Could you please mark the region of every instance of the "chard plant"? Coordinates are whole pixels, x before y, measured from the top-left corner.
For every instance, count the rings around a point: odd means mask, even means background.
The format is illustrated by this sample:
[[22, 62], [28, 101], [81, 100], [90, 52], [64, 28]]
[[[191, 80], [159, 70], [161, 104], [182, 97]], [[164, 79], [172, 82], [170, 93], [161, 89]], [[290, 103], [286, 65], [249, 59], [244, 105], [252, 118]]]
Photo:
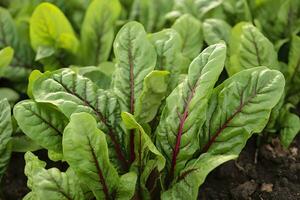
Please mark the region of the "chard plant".
[[[284, 76], [279, 71], [258, 66], [238, 72], [218, 85], [217, 82], [226, 62], [226, 44], [222, 42], [209, 46], [196, 55], [187, 58], [193, 60], [186, 69], [187, 75], [179, 78], [181, 69], [171, 69], [176, 59], [183, 63], [189, 63], [183, 55], [188, 52], [180, 44], [179, 34], [170, 29], [147, 36], [143, 26], [136, 22], [129, 22], [122, 27], [117, 35], [113, 45], [115, 60], [115, 69], [112, 73], [109, 86], [101, 87], [101, 81], [97, 83], [85, 75], [89, 70], [75, 68], [63, 69], [43, 73], [35, 71], [30, 75], [28, 93], [31, 99], [19, 102], [13, 109], [13, 114], [22, 131], [40, 146], [48, 150], [49, 158], [56, 161], [60, 160], [66, 162], [69, 167], [65, 172], [54, 168], [47, 168], [46, 163], [30, 152], [25, 153], [26, 166], [24, 171], [28, 178], [27, 186], [32, 190], [26, 195], [25, 199], [67, 199], [190, 199], [197, 199], [198, 191], [208, 173], [221, 164], [237, 157], [249, 138], [255, 133], [260, 133], [268, 123], [271, 111], [279, 101], [283, 93], [285, 84]], [[178, 83], [171, 87], [169, 83], [175, 76]], [[166, 49], [162, 43], [172, 45]], [[170, 38], [176, 42], [165, 43]]]

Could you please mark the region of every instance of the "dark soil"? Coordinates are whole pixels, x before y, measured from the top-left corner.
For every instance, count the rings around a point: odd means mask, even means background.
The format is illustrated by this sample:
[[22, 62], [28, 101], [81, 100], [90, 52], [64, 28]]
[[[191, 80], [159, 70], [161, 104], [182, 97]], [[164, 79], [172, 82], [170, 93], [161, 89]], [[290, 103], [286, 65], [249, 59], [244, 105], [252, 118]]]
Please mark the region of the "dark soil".
[[[0, 200], [20, 200], [30, 191], [27, 187], [27, 179], [24, 173], [25, 162], [24, 157], [24, 153], [13, 153], [11, 160], [6, 173], [3, 178], [2, 182], [0, 186], [0, 192], [2, 192], [2, 194], [0, 194]], [[47, 166], [45, 167], [50, 168], [55, 167], [60, 169], [61, 171], [65, 171], [68, 167], [66, 163], [58, 162], [54, 162], [48, 159], [47, 151], [43, 150], [40, 150], [33, 153], [39, 157], [39, 159], [43, 160], [47, 162]]]
[[[300, 200], [300, 134], [289, 149], [285, 150], [279, 145], [278, 140], [274, 139], [268, 144], [262, 144], [258, 152], [257, 163], [254, 164], [256, 148], [256, 139], [254, 138], [248, 141], [246, 147], [242, 152], [238, 160], [225, 163], [210, 173], [205, 182], [200, 189], [199, 199], [204, 200], [230, 200], [235, 199], [240, 200]], [[3, 192], [1, 200], [20, 200], [29, 191], [26, 185], [26, 178], [24, 174], [24, 163], [23, 154], [19, 153], [14, 153], [7, 172], [4, 177], [0, 188]], [[61, 168], [66, 168], [65, 164], [57, 163], [51, 163], [46, 167], [51, 167], [55, 166]], [[36, 152], [43, 161], [48, 156], [43, 152]]]
[[245, 148], [240, 155], [237, 161], [230, 161], [220, 166], [208, 175], [204, 185], [201, 186], [200, 190], [199, 199], [204, 200], [233, 200], [231, 199], [242, 200], [300, 200], [300, 134], [288, 150], [284, 150], [277, 139], [273, 139], [269, 144], [262, 144], [258, 151], [257, 162], [255, 165], [256, 137], [249, 140]]

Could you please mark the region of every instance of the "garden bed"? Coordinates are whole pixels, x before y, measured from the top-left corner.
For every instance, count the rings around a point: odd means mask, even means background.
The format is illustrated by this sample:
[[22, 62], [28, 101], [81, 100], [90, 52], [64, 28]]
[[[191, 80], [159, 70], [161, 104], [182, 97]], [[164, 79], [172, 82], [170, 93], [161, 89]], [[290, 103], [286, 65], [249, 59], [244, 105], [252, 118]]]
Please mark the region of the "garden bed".
[[[256, 147], [256, 142], [255, 138], [250, 139], [245, 148], [240, 155], [237, 162], [233, 161], [228, 162], [222, 165], [209, 174], [205, 182], [200, 189], [199, 199], [208, 200], [252, 199], [271, 200], [284, 200], [282, 199], [295, 200], [300, 199], [300, 134], [292, 144], [288, 151], [281, 148], [278, 142], [275, 138], [271, 144], [263, 144], [259, 151], [257, 159], [257, 164], [254, 163]], [[25, 162], [22, 153], [14, 153], [8, 169], [1, 186], [4, 190], [5, 200], [14, 199], [12, 200], [20, 200], [29, 190], [26, 186], [26, 177], [23, 172]], [[55, 163], [48, 161], [49, 166], [55, 166], [61, 169], [66, 168], [60, 163]], [[39, 151], [38, 154], [41, 159], [46, 159], [47, 157], [44, 151]]]

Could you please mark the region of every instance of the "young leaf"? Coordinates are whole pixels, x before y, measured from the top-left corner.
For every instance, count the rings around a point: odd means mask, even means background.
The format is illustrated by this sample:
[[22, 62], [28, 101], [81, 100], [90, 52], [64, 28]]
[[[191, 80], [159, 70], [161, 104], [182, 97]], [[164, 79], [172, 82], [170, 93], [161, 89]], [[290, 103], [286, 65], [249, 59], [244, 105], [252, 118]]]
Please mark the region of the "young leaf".
[[206, 19], [203, 23], [203, 33], [205, 42], [209, 45], [211, 45], [219, 42], [222, 40], [226, 42], [228, 45], [231, 32], [231, 27], [227, 22], [220, 19], [209, 18], [211, 19]]
[[81, 180], [92, 190], [97, 199], [110, 199], [119, 181], [118, 173], [109, 160], [108, 153], [108, 149], [106, 141], [105, 134], [97, 128], [96, 120], [90, 114], [84, 113], [76, 113], [71, 116], [70, 122], [65, 129], [63, 136], [63, 153], [64, 157], [79, 178]]
[[114, 26], [117, 19], [121, 11], [121, 6], [118, 0], [109, 0], [111, 1], [103, 0], [95, 0], [97, 1], [92, 1], [87, 10], [85, 16], [82, 26], [81, 31], [81, 42], [82, 50], [80, 53], [83, 57], [83, 63], [86, 65], [93, 65], [97, 66], [102, 62], [107, 60], [109, 56], [111, 50], [112, 44], [114, 37]]
[[[135, 138], [136, 138], [136, 140], [135, 144], [138, 145], [139, 145], [139, 151], [141, 158], [144, 158], [144, 154], [145, 156], [147, 152], [151, 152], [153, 154], [157, 157], [157, 167], [160, 172], [164, 167], [165, 165], [165, 159], [161, 153], [160, 153], [152, 142], [150, 138], [145, 132], [142, 126], [139, 124], [138, 123], [131, 114], [126, 112], [122, 112], [121, 116], [126, 128], [131, 129], [136, 129], [138, 132]], [[145, 150], [146, 148], [147, 150], [147, 151]]]
[[207, 115], [207, 119], [204, 130], [200, 135], [200, 140], [202, 152], [198, 159], [190, 161], [180, 173], [174, 185], [162, 195], [162, 199], [171, 199], [175, 197], [179, 199], [185, 198], [190, 199], [196, 199], [197, 197], [199, 186], [204, 182], [205, 178], [209, 172], [219, 165], [229, 160], [236, 158], [245, 145], [248, 138], [254, 133], [261, 132], [267, 123], [271, 110], [279, 100], [282, 94], [284, 87], [284, 78], [282, 74], [275, 70], [270, 70], [264, 67], [259, 67], [242, 71], [233, 76], [214, 89], [209, 104]]
[[30, 152], [26, 152], [24, 157], [25, 159], [25, 163], [26, 163], [24, 172], [27, 177], [27, 186], [31, 189], [33, 190], [35, 188], [35, 184], [39, 184], [36, 182], [34, 182], [34, 176], [35, 176], [46, 166], [46, 162], [39, 160], [37, 156]]
[[157, 146], [162, 153], [167, 158], [168, 182], [172, 181], [174, 177], [176, 177], [185, 164], [199, 148], [199, 145], [197, 137], [199, 129], [205, 121], [206, 113], [207, 101], [218, 78], [223, 69], [226, 55], [226, 46], [221, 43], [210, 46], [200, 53], [200, 55], [194, 59], [189, 68], [188, 76], [186, 80], [174, 89], [174, 91], [166, 98], [166, 105], [164, 109], [158, 126], [156, 130]]
[[124, 169], [127, 167], [127, 163], [125, 151], [121, 145], [125, 143], [126, 135], [124, 135], [120, 123], [121, 121], [119, 104], [115, 96], [111, 92], [98, 89], [94, 83], [88, 79], [76, 74], [75, 72], [69, 69], [64, 69], [44, 74], [34, 82], [33, 89], [33, 95], [36, 101], [50, 103], [55, 105], [69, 118], [73, 113], [82, 112], [87, 112], [92, 114], [96, 119], [101, 130], [102, 130], [108, 135], [110, 152], [112, 154], [110, 159], [118, 159], [117, 162], [121, 162]]
[[115, 197], [116, 200], [127, 200], [131, 199], [134, 195], [137, 178], [137, 176], [134, 172], [130, 172], [121, 176], [116, 190]]
[[2, 68], [7, 67], [11, 62], [13, 58], [14, 51], [11, 47], [7, 47], [0, 50], [0, 77], [1, 75]]
[[300, 37], [295, 35], [292, 37], [290, 51], [288, 60], [289, 60], [288, 64], [287, 77], [287, 83], [288, 94], [287, 94], [289, 101], [290, 101], [295, 105], [299, 103], [300, 101], [300, 86], [299, 88], [300, 82]]
[[230, 52], [230, 58], [229, 63], [226, 67], [227, 72], [231, 75], [243, 70], [259, 66], [265, 66], [271, 69], [279, 69], [279, 64], [277, 60], [277, 54], [272, 43], [254, 26], [252, 24], [241, 22], [235, 26], [232, 30], [230, 42], [229, 46]]
[[150, 40], [156, 49], [157, 57], [156, 69], [161, 70], [166, 70], [170, 72], [170, 76], [168, 86], [168, 94], [177, 86], [180, 81], [180, 73], [186, 73], [188, 66], [190, 62], [189, 58], [183, 56], [182, 51], [181, 53], [182, 41], [181, 36], [173, 29], [165, 29], [161, 31], [148, 36]]
[[[202, 26], [201, 22], [192, 16], [188, 14], [185, 14], [175, 21], [175, 22], [172, 27], [174, 29], [179, 33], [182, 39], [182, 45], [181, 50], [184, 56], [190, 58], [188, 59], [193, 60], [200, 52], [202, 48], [203, 44]], [[193, 27], [192, 29], [190, 28]]]
[[142, 25], [136, 22], [130, 22], [123, 26], [117, 35], [114, 44], [114, 52], [116, 57], [117, 67], [114, 78], [114, 87], [115, 91], [119, 98], [121, 104], [122, 110], [134, 114], [135, 110], [135, 103], [140, 95], [142, 91], [143, 81], [148, 74], [154, 69], [156, 61], [156, 57], [155, 50], [151, 43], [147, 40], [146, 33]]
[[38, 6], [37, 6], [32, 15], [30, 21], [30, 34], [31, 44], [34, 50], [39, 52], [45, 48], [64, 49], [69, 52], [74, 53], [77, 51], [78, 41], [75, 35], [72, 27], [66, 17], [57, 7], [52, 4], [48, 3], [42, 3]]
[[[28, 83], [29, 81], [27, 88], [27, 95], [31, 98], [33, 99], [33, 93], [32, 95], [33, 86], [34, 82], [40, 77], [44, 74], [38, 70], [33, 70], [30, 74], [28, 78]], [[45, 73], [47, 73], [46, 71]]]
[[284, 108], [280, 110], [281, 111], [279, 119], [280, 127], [281, 127], [280, 134], [280, 140], [282, 145], [286, 148], [288, 148], [297, 134], [299, 133], [300, 129], [300, 119], [297, 115], [290, 112]]
[[38, 144], [47, 149], [52, 150], [58, 153], [62, 153], [62, 137], [63, 131], [68, 122], [67, 118], [61, 113], [49, 104], [39, 103], [30, 100], [26, 100], [17, 104], [14, 108], [14, 115], [20, 127], [25, 134]]
[[14, 105], [18, 100], [20, 98], [19, 94], [15, 91], [9, 88], [0, 88], [0, 100], [2, 100], [6, 98], [10, 104], [10, 105]]
[[137, 192], [140, 198], [143, 197], [149, 199], [151, 191], [147, 188], [146, 183], [147, 185], [147, 180], [152, 178], [154, 180], [159, 178], [159, 175], [157, 176], [150, 177], [152, 173], [150, 172], [157, 172], [158, 175], [165, 166], [165, 159], [162, 154], [158, 151], [156, 147], [152, 142], [149, 136], [145, 132], [141, 125], [137, 123], [132, 114], [126, 112], [122, 112], [122, 118], [125, 125], [128, 129], [135, 129], [136, 131], [134, 134], [134, 139], [135, 149], [134, 147], [136, 157], [131, 167], [131, 170], [135, 170], [138, 175], [137, 186]]
[[165, 29], [161, 31], [150, 35], [149, 34], [149, 38], [156, 50], [157, 56], [157, 60], [156, 67], [154, 67], [158, 70], [166, 70], [171, 72], [172, 73], [179, 73], [183, 70], [180, 68], [183, 68], [182, 63], [184, 58], [181, 53], [182, 41], [181, 36], [173, 29]]
[[131, 7], [129, 19], [132, 21], [132, 20], [136, 20], [143, 24], [144, 25], [147, 32], [152, 32], [157, 30], [161, 30], [167, 21], [166, 16], [165, 18], [166, 13], [172, 10], [173, 5], [173, 1], [167, 0], [154, 1], [150, 0], [134, 0]]
[[17, 45], [17, 32], [13, 19], [8, 11], [4, 8], [0, 7], [0, 25], [1, 29], [0, 34], [0, 49], [10, 46], [14, 49]]
[[0, 156], [0, 181], [5, 171], [11, 155], [11, 144], [10, 142], [13, 129], [12, 128], [11, 115], [11, 111], [10, 106], [7, 100], [3, 99], [4, 100], [0, 100]]
[[203, 19], [208, 12], [222, 4], [223, 0], [203, 0], [199, 1], [191, 0], [181, 0], [179, 1], [175, 1], [175, 4], [174, 9], [179, 12], [180, 12], [180, 14], [188, 13], [199, 19]]
[[167, 92], [169, 77], [169, 72], [165, 71], [155, 71], [157, 70], [153, 71], [145, 77], [142, 92], [136, 103], [136, 106], [135, 117], [139, 123], [147, 123], [151, 121], [155, 116], [163, 99], [164, 99]]
[[76, 175], [70, 174], [69, 175], [68, 170], [65, 174], [64, 172], [60, 172], [57, 168], [52, 168], [47, 170], [43, 169], [33, 177], [33, 181], [37, 183], [33, 191], [36, 195], [36, 198], [41, 199], [45, 198], [45, 197], [49, 200], [83, 200], [84, 196], [79, 183], [77, 179]]

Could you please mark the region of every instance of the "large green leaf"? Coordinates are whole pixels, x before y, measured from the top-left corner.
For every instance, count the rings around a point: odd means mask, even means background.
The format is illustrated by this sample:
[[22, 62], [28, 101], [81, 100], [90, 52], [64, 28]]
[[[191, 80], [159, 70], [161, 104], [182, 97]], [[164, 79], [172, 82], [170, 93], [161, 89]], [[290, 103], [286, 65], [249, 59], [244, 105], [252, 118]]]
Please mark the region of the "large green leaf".
[[45, 48], [50, 49], [48, 48], [57, 49], [64, 49], [70, 52], [74, 53], [77, 51], [78, 41], [71, 25], [64, 14], [57, 7], [52, 4], [48, 3], [43, 3], [38, 5], [34, 11], [31, 17], [30, 22], [30, 38], [33, 49], [39, 53], [43, 53], [40, 51], [45, 51]]
[[58, 153], [62, 153], [62, 137], [63, 131], [68, 122], [67, 118], [60, 112], [51, 105], [43, 103], [37, 103], [31, 100], [26, 100], [17, 104], [14, 108], [14, 115], [20, 127], [25, 134], [38, 144], [47, 149], [52, 150]]
[[206, 122], [204, 130], [200, 134], [201, 154], [198, 159], [192, 160], [186, 165], [185, 169], [181, 171], [175, 184], [167, 191], [162, 195], [162, 199], [196, 199], [197, 197], [199, 186], [204, 182], [205, 178], [209, 172], [219, 165], [229, 160], [236, 158], [246, 143], [246, 142], [253, 133], [261, 132], [267, 123], [271, 110], [279, 100], [282, 94], [284, 87], [284, 78], [282, 74], [275, 70], [270, 70], [264, 67], [259, 67], [240, 72], [228, 79], [219, 86], [215, 88], [210, 99]]
[[147, 123], [151, 121], [155, 117], [163, 99], [165, 98], [167, 92], [169, 79], [169, 72], [165, 71], [157, 71], [155, 70], [145, 77], [142, 92], [136, 103], [136, 107], [135, 116], [139, 123]]
[[167, 159], [168, 182], [172, 181], [184, 167], [186, 163], [199, 148], [198, 133], [199, 129], [204, 123], [206, 116], [207, 101], [218, 78], [223, 69], [226, 56], [226, 46], [221, 43], [208, 47], [196, 57], [189, 67], [189, 71], [187, 79], [182, 83], [176, 87], [166, 100], [166, 104], [161, 116], [159, 124], [156, 130], [156, 142], [159, 149]]
[[130, 22], [123, 26], [117, 35], [114, 44], [114, 52], [116, 57], [117, 67], [114, 77], [114, 87], [115, 91], [119, 98], [122, 108], [122, 110], [134, 114], [135, 110], [135, 103], [139, 97], [142, 91], [143, 83], [144, 78], [154, 69], [156, 61], [156, 55], [155, 50], [151, 43], [147, 40], [146, 33], [142, 25], [136, 22]]
[[199, 54], [202, 48], [203, 44], [202, 26], [201, 22], [192, 16], [188, 14], [185, 14], [176, 20], [172, 27], [174, 29], [179, 33], [182, 39], [182, 45], [181, 50], [184, 56], [187, 57], [192, 60], [193, 59]]
[[110, 199], [119, 181], [119, 177], [116, 169], [114, 168], [109, 159], [108, 148], [105, 137], [105, 134], [97, 128], [96, 120], [90, 114], [84, 113], [76, 113], [71, 116], [70, 122], [64, 131], [63, 140], [63, 153], [66, 160], [77, 175], [93, 192], [97, 199]]
[[235, 26], [232, 30], [230, 42], [229, 47], [230, 53], [229, 51], [230, 56], [228, 65], [226, 65], [226, 69], [230, 76], [242, 70], [260, 66], [265, 66], [271, 69], [279, 69], [279, 64], [277, 60], [277, 54], [272, 43], [254, 26], [252, 24], [241, 22]]
[[219, 42], [222, 40], [226, 42], [228, 45], [231, 32], [231, 27], [227, 22], [220, 19], [210, 18], [211, 19], [206, 19], [203, 23], [203, 33], [205, 42], [209, 45], [211, 45]]
[[83, 63], [86, 65], [98, 65], [102, 62], [107, 60], [109, 56], [113, 41], [114, 37], [114, 29], [115, 23], [120, 13], [121, 9], [120, 4], [118, 0], [109, 0], [111, 1], [103, 0], [94, 0], [89, 6], [86, 12], [85, 18], [81, 30], [81, 42], [82, 50], [80, 53], [83, 57]]
[[0, 100], [0, 181], [5, 171], [11, 155], [11, 144], [10, 142], [13, 129], [12, 127], [11, 116], [11, 111], [10, 106], [7, 100], [3, 99], [4, 100]]
[[49, 200], [83, 200], [84, 196], [82, 191], [80, 187], [80, 184], [76, 176], [67, 172], [61, 172], [56, 168], [52, 168], [47, 170], [43, 169], [33, 177], [33, 181], [37, 183], [34, 188], [34, 193], [36, 194], [36, 198], [41, 199], [47, 198]]
[[92, 114], [96, 119], [101, 130], [102, 130], [107, 134], [109, 142], [109, 147], [111, 151], [111, 159], [117, 158], [122, 164], [126, 168], [127, 163], [124, 149], [126, 145], [122, 146], [120, 144], [125, 144], [126, 134], [125, 136], [120, 125], [121, 117], [119, 105], [114, 95], [109, 92], [98, 88], [93, 82], [88, 79], [76, 74], [75, 72], [69, 69], [64, 69], [44, 74], [33, 83], [33, 96], [37, 102], [47, 102], [55, 105], [69, 118], [72, 113], [81, 112], [87, 112]]

